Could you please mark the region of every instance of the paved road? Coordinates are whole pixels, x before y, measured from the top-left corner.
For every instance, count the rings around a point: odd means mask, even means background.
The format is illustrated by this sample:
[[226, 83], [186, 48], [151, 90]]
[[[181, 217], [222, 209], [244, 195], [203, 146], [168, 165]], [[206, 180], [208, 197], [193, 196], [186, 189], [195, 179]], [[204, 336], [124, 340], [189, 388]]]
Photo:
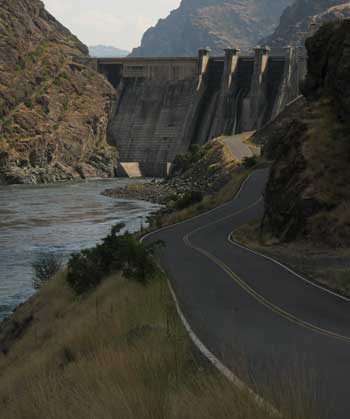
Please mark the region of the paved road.
[[308, 389], [312, 395], [317, 386], [320, 396], [317, 404], [323, 412], [330, 406], [332, 410], [331, 419], [350, 419], [350, 303], [324, 291], [298, 278], [290, 272], [271, 261], [229, 243], [228, 237], [233, 229], [256, 218], [263, 210], [263, 203], [260, 198], [265, 186], [268, 174], [266, 170], [255, 171], [244, 185], [240, 194], [234, 201], [205, 215], [154, 234], [145, 240], [163, 239], [166, 243], [166, 249], [162, 258], [162, 264], [168, 273], [183, 312], [193, 330], [206, 347], [237, 375], [241, 374], [237, 359], [242, 352], [258, 388], [265, 388], [265, 382], [278, 374], [285, 377], [295, 373], [314, 378]]
[[224, 142], [229, 146], [232, 153], [234, 157], [238, 160], [242, 160], [246, 157], [252, 157], [253, 155], [252, 151], [244, 141], [251, 137], [254, 132], [254, 131], [250, 132], [246, 132], [239, 134], [227, 137], [224, 137]]

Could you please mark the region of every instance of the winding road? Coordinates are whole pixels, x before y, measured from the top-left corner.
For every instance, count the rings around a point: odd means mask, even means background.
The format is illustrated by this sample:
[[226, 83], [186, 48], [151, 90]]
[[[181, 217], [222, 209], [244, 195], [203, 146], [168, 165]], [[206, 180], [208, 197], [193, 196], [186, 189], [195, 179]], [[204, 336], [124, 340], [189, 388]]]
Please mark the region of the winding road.
[[231, 136], [224, 137], [223, 140], [230, 150], [234, 158], [235, 159], [241, 161], [247, 157], [252, 157], [253, 154], [247, 143], [245, 141], [253, 135], [254, 131], [249, 132], [245, 132]]
[[[257, 170], [247, 179], [237, 197], [229, 203], [195, 218], [150, 234], [145, 239], [149, 242], [160, 238], [167, 244], [161, 262], [168, 275], [184, 319], [200, 348], [210, 353], [239, 379], [243, 379], [249, 387], [263, 396], [260, 390], [279, 377], [285, 378], [292, 376], [296, 379], [296, 386], [300, 386], [299, 377], [312, 398], [317, 391], [317, 405], [321, 412], [331, 409], [330, 419], [350, 419], [350, 302], [308, 282], [274, 261], [252, 252], [232, 242], [230, 235], [235, 228], [256, 218], [263, 213], [262, 195], [268, 176], [268, 170]], [[242, 353], [245, 367], [251, 374], [250, 383], [242, 377]]]

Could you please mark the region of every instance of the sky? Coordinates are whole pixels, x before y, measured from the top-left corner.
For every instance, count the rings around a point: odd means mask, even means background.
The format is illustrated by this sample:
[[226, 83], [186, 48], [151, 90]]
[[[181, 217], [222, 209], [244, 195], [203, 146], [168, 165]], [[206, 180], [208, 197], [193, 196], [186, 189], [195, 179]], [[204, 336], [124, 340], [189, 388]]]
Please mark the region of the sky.
[[76, 35], [78, 36], [81, 41], [90, 46], [98, 44], [109, 45], [128, 50], [139, 45], [143, 34], [150, 26], [154, 26], [159, 19], [168, 15], [170, 11], [178, 7], [181, 0], [44, 0], [46, 7], [56, 18]]

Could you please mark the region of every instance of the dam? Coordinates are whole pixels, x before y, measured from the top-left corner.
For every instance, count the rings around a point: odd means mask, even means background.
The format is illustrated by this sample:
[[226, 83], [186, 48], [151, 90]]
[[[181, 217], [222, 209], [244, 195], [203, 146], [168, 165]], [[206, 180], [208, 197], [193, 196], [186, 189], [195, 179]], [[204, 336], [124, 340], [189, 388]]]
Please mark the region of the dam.
[[93, 59], [89, 62], [96, 70], [103, 74], [118, 91], [118, 98], [111, 115], [108, 130], [108, 142], [118, 148], [118, 176], [166, 176], [169, 172], [172, 163], [177, 154], [187, 151], [192, 144], [203, 144], [212, 139], [222, 135], [231, 135], [260, 128], [284, 109], [285, 106], [299, 95], [299, 85], [306, 73], [306, 55], [303, 49], [290, 47], [271, 51], [267, 46], [255, 47], [252, 54], [241, 54], [239, 49], [226, 49], [224, 56], [212, 57], [208, 49], [200, 49], [197, 57], [144, 58], [136, 57]]

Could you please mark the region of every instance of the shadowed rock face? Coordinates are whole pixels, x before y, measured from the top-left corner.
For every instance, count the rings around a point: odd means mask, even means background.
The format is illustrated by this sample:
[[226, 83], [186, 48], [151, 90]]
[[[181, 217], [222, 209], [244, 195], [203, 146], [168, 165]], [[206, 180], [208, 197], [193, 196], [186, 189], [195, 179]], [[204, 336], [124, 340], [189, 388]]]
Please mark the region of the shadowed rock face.
[[88, 55], [88, 49], [83, 44], [46, 11], [42, 2], [37, 0], [0, 0], [0, 178], [0, 183], [26, 183], [49, 182], [87, 176], [110, 176], [113, 172], [113, 154], [109, 152], [105, 137], [109, 112], [115, 92], [106, 80], [85, 65]]
[[350, 5], [348, 1], [340, 0], [296, 0], [294, 4], [287, 8], [282, 15], [279, 26], [276, 29], [273, 34], [260, 41], [274, 47], [283, 47], [289, 45], [303, 45], [306, 38], [310, 36], [311, 24], [313, 23], [319, 26], [324, 23], [336, 20], [341, 20], [350, 17]]
[[145, 33], [140, 47], [133, 50], [132, 56], [187, 56], [196, 55], [198, 48], [210, 47], [214, 54], [221, 53], [223, 48], [238, 46], [242, 48], [255, 46], [258, 40], [272, 32], [276, 26], [279, 18], [285, 7], [292, 3], [292, 0], [183, 0], [179, 8], [171, 13], [166, 19], [161, 19], [155, 27], [151, 28]]
[[331, 23], [324, 26], [306, 42], [309, 58], [307, 79], [302, 88], [306, 100], [299, 100], [292, 109], [287, 109], [260, 137], [267, 141], [264, 151], [265, 156], [275, 160], [271, 172], [265, 195], [266, 209], [265, 224], [275, 236], [283, 240], [293, 240], [297, 238], [307, 239], [317, 243], [325, 243], [332, 246], [350, 246], [350, 213], [349, 209], [350, 195], [349, 181], [350, 175], [350, 128], [348, 123], [350, 114], [350, 21], [346, 20], [341, 23]]
[[346, 20], [340, 24], [329, 24], [322, 27], [313, 38], [309, 38], [306, 42], [309, 56], [307, 77], [303, 87], [303, 94], [311, 100], [317, 100], [325, 96], [332, 98], [336, 106], [338, 118], [346, 122], [350, 115], [350, 21]]

